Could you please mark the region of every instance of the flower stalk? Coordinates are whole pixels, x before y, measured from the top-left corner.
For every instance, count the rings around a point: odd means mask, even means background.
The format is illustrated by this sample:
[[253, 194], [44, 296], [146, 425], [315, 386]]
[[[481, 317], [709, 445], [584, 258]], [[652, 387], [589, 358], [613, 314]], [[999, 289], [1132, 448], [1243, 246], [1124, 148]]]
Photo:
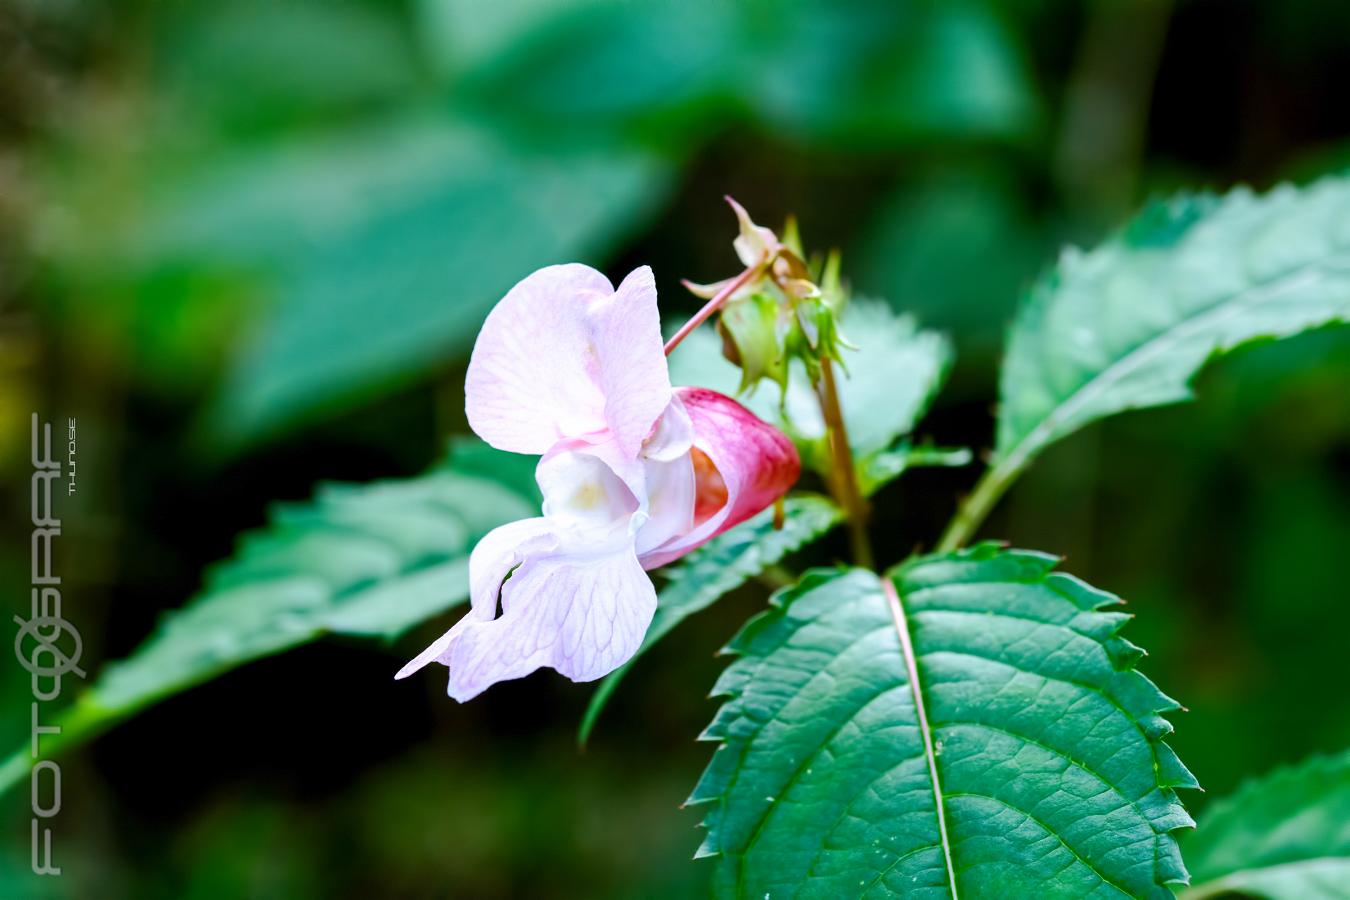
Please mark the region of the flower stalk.
[[665, 343], [664, 352], [667, 356], [693, 331], [718, 311], [732, 295], [759, 274], [763, 264], [748, 266], [744, 271], [727, 283], [687, 322]]
[[868, 507], [861, 490], [845, 423], [838, 396], [832, 361], [828, 355], [822, 355], [820, 360], [821, 376], [816, 389], [827, 431], [827, 437], [833, 460], [831, 486], [837, 502], [844, 508], [848, 523], [851, 552], [856, 565], [869, 569], [874, 568], [874, 558], [867, 529]]

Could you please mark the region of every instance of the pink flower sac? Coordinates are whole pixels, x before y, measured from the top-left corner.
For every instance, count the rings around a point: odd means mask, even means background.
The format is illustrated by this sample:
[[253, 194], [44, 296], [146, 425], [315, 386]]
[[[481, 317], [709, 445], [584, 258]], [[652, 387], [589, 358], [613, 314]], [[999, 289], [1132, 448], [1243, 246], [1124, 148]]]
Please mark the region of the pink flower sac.
[[402, 679], [435, 660], [450, 668], [448, 694], [463, 703], [498, 681], [520, 678], [545, 665], [578, 682], [597, 680], [627, 661], [638, 650], [656, 608], [656, 592], [645, 571], [668, 563], [769, 506], [797, 480], [801, 464], [788, 438], [728, 397], [710, 390], [671, 387], [663, 347], [653, 274], [647, 266], [633, 271], [616, 290], [602, 274], [579, 263], [542, 268], [516, 285], [489, 314], [475, 344], [466, 379], [466, 411], [471, 428], [494, 448], [542, 456], [535, 474], [544, 497], [543, 516], [502, 525], [482, 538], [470, 557], [470, 612], [397, 674]]

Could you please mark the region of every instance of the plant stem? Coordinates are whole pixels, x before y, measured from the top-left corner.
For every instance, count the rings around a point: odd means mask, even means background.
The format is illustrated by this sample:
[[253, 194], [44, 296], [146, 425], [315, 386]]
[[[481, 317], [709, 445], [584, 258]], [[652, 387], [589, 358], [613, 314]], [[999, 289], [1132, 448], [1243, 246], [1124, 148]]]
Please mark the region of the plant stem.
[[936, 545], [935, 552], [948, 553], [955, 551], [969, 541], [992, 509], [1021, 471], [1022, 466], [1018, 461], [1005, 459], [987, 469], [971, 493], [961, 502], [956, 514]]
[[748, 282], [760, 271], [762, 263], [747, 268], [723, 287], [665, 344], [664, 352], [668, 357], [685, 337], [715, 313], [734, 293]]
[[851, 549], [855, 564], [870, 569], [874, 567], [874, 559], [866, 527], [868, 508], [862, 494], [840, 405], [831, 360], [825, 356], [821, 356], [821, 378], [818, 387], [818, 396], [827, 429], [827, 437], [834, 463], [831, 487], [847, 516]]

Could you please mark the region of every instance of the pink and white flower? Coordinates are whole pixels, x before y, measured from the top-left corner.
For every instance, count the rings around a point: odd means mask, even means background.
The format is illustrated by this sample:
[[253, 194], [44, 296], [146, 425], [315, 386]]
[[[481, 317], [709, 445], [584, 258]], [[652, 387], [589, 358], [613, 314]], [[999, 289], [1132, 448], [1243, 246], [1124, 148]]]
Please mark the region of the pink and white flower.
[[576, 263], [540, 269], [516, 285], [489, 314], [475, 344], [466, 379], [466, 412], [472, 429], [495, 448], [542, 456], [535, 474], [544, 497], [543, 516], [503, 525], [482, 538], [470, 557], [471, 611], [395, 676], [402, 679], [435, 660], [450, 668], [449, 694], [462, 703], [498, 681], [520, 678], [546, 665], [579, 682], [597, 679], [614, 670], [637, 651], [656, 608], [656, 593], [645, 571], [672, 561], [770, 505], [795, 482], [801, 465], [789, 439], [730, 398], [709, 390], [671, 387], [664, 355], [653, 275], [647, 266], [633, 271], [616, 290], [600, 272]]

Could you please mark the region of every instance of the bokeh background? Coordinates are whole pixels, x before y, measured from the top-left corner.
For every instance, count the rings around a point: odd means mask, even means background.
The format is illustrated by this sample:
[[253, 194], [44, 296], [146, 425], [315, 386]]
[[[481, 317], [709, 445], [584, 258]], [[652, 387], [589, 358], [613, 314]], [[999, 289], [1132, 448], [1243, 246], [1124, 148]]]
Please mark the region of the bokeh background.
[[[1350, 5], [1330, 2], [974, 0], [234, 0], [218, 3], [3, 0], [0, 22], [0, 459], [7, 474], [0, 569], [15, 614], [26, 609], [29, 413], [79, 420], [79, 496], [64, 506], [67, 613], [82, 629], [89, 663], [124, 656], [276, 500], [306, 498], [318, 481], [413, 475], [437, 458], [448, 436], [463, 433], [462, 366], [483, 313], [516, 280], [541, 264], [580, 259], [618, 277], [640, 262], [654, 265], [668, 322], [696, 309], [677, 279], [712, 280], [735, 271], [723, 193], [734, 193], [766, 224], [796, 212], [809, 247], [839, 247], [856, 293], [883, 298], [954, 336], [958, 363], [921, 435], [978, 449], [990, 445], [1000, 338], [1021, 290], [1065, 243], [1094, 243], [1152, 192], [1306, 180], [1350, 161]], [[67, 897], [680, 897], [704, 895], [706, 871], [692, 861], [698, 811], [678, 809], [711, 751], [693, 740], [715, 708], [705, 697], [723, 663], [712, 654], [765, 599], [751, 586], [685, 624], [634, 669], [583, 754], [572, 740], [589, 692], [548, 674], [502, 686], [465, 708], [448, 701], [435, 674], [395, 685], [391, 674], [455, 613], [390, 646], [329, 640], [254, 664], [162, 704], [67, 757], [56, 853], [67, 874], [41, 887]], [[1345, 555], [1350, 535], [1350, 328], [1241, 350], [1201, 376], [1198, 403], [1097, 424], [1050, 450], [1012, 492], [982, 533], [1068, 556], [1067, 570], [1126, 597], [1138, 617], [1128, 636], [1151, 651], [1144, 670], [1192, 710], [1177, 717], [1176, 747], [1214, 797], [1277, 763], [1350, 746]], [[913, 473], [877, 498], [878, 543], [886, 562], [934, 539], [977, 467]], [[33, 896], [23, 790], [0, 799], [0, 896]], [[26, 673], [0, 665], [0, 739], [16, 747], [29, 729]], [[797, 562], [829, 562], [845, 555], [837, 535]]]

